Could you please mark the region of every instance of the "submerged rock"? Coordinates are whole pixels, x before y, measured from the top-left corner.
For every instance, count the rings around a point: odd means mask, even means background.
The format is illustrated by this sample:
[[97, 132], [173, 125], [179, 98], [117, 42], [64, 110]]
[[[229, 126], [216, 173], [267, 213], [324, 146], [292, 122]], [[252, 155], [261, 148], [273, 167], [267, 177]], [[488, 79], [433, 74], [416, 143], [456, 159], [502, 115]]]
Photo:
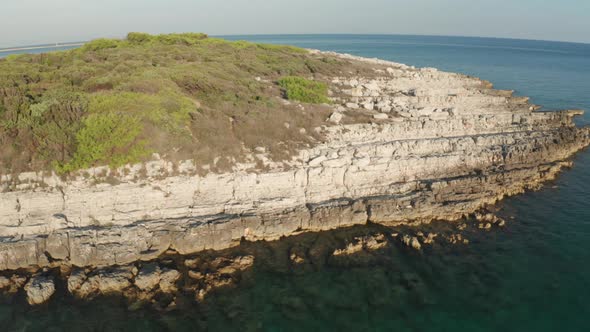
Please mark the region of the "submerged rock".
[[438, 237], [438, 234], [434, 233], [430, 233], [427, 235], [423, 235], [421, 236], [423, 244], [430, 244], [434, 243], [436, 237]]
[[402, 242], [407, 246], [417, 250], [421, 250], [421, 246], [420, 242], [417, 237], [408, 235], [404, 235], [402, 238]]
[[28, 277], [17, 274], [13, 274], [10, 278], [2, 276], [0, 276], [0, 292], [9, 295], [13, 295], [17, 293], [27, 283]]
[[449, 243], [454, 244], [469, 244], [469, 240], [459, 233], [455, 234], [451, 234], [447, 239]]
[[295, 264], [301, 264], [305, 261], [304, 258], [295, 253], [291, 253], [290, 257], [289, 257], [291, 262]]
[[239, 256], [230, 258], [222, 257], [215, 258], [208, 264], [208, 268], [204, 271], [189, 271], [187, 275], [198, 283], [191, 288], [195, 291], [195, 299], [201, 301], [213, 290], [223, 287], [231, 286], [235, 284], [239, 276], [240, 272], [243, 272], [252, 267], [254, 263], [254, 256], [248, 255], [246, 256]]
[[3, 290], [7, 288], [11, 285], [11, 280], [9, 278], [2, 276], [0, 276], [0, 290]]
[[232, 258], [227, 258], [221, 257], [217, 258], [210, 263], [211, 267], [216, 270], [216, 273], [221, 274], [227, 274], [231, 275], [239, 271], [243, 271], [253, 266], [254, 262], [254, 256], [249, 255], [247, 256], [240, 256]]
[[496, 225], [500, 227], [506, 226], [505, 225], [505, 220], [491, 213], [485, 213], [477, 212], [479, 213], [475, 213], [475, 217], [478, 222], [480, 222], [479, 228], [482, 229], [491, 229], [492, 225]]
[[336, 256], [351, 255], [363, 251], [363, 250], [370, 251], [381, 249], [387, 246], [388, 244], [387, 240], [384, 234], [375, 234], [377, 235], [372, 235], [354, 238], [351, 242], [347, 244], [345, 248], [341, 249], [336, 249], [331, 255]]
[[25, 289], [28, 303], [31, 305], [39, 305], [44, 303], [48, 301], [55, 292], [55, 286], [53, 278], [46, 276], [33, 276], [25, 286]]

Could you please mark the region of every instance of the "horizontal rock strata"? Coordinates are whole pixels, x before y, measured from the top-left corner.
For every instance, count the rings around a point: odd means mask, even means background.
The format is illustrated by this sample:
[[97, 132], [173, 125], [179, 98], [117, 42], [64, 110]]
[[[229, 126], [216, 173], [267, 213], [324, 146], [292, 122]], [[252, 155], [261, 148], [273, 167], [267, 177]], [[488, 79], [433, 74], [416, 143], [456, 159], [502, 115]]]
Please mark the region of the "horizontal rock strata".
[[[569, 157], [590, 143], [590, 128], [577, 128], [571, 120], [579, 111], [541, 112], [525, 98], [512, 96], [512, 92], [493, 90], [488, 82], [461, 75], [342, 55], [328, 54], [374, 63], [376, 77], [337, 77], [331, 82], [335, 112], [320, 130], [327, 137], [325, 142], [302, 152], [286, 166], [276, 166], [265, 172], [239, 171], [225, 174], [193, 175], [196, 166], [189, 162], [174, 164], [160, 160], [128, 167], [115, 173], [105, 168], [88, 169], [76, 179], [62, 180], [54, 175], [27, 173], [14, 178], [5, 175], [0, 182], [5, 191], [0, 194], [0, 269], [16, 269], [31, 266], [49, 266], [57, 262], [80, 266], [106, 266], [154, 259], [171, 248], [182, 255], [209, 249], [223, 249], [239, 244], [241, 240], [271, 240], [305, 231], [317, 231], [370, 222], [383, 224], [418, 223], [437, 219], [456, 220], [506, 196], [516, 194], [552, 178], [565, 166], [570, 166]], [[96, 183], [97, 177], [111, 180]]]

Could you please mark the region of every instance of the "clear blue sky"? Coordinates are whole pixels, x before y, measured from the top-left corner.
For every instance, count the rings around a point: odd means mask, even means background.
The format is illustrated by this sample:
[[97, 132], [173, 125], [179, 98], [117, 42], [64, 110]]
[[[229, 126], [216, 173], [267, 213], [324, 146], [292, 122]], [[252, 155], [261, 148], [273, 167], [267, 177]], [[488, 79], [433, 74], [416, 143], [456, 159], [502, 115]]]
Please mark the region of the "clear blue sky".
[[214, 34], [347, 33], [424, 34], [503, 37], [585, 42], [590, 43], [590, 0], [7, 0], [2, 3], [0, 11], [0, 47], [55, 42], [85, 40], [98, 37], [120, 37], [131, 31], [141, 31], [155, 33], [194, 31]]

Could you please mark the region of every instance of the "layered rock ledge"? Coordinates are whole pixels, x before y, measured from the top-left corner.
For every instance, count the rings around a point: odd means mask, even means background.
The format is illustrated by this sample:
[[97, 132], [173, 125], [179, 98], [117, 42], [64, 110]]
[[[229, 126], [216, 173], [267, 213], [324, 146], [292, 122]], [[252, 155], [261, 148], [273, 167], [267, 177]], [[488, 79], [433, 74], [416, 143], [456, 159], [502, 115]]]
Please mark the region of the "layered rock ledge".
[[15, 177], [3, 176], [0, 182], [4, 190], [0, 195], [0, 270], [67, 265], [82, 267], [121, 265], [154, 259], [171, 250], [181, 254], [191, 254], [208, 249], [219, 250], [238, 245], [240, 241], [273, 240], [301, 232], [325, 230], [370, 222], [390, 225], [422, 223], [434, 220], [457, 220], [505, 197], [538, 187], [544, 181], [553, 179], [563, 167], [571, 165], [569, 157], [590, 143], [590, 128], [577, 128], [571, 119], [581, 111], [541, 112], [524, 97], [514, 97], [511, 91], [494, 90], [490, 83], [479, 79], [428, 68], [418, 69], [395, 63], [328, 53], [333, 56], [370, 63], [376, 69], [373, 77], [334, 77], [330, 85], [335, 111], [319, 131], [326, 137], [325, 141], [301, 152], [288, 163], [265, 162], [266, 170], [260, 171], [249, 165], [240, 165], [232, 173], [196, 175], [193, 162], [173, 163], [161, 159], [112, 171], [105, 167], [86, 170], [76, 178], [63, 180], [55, 174], [25, 173]]

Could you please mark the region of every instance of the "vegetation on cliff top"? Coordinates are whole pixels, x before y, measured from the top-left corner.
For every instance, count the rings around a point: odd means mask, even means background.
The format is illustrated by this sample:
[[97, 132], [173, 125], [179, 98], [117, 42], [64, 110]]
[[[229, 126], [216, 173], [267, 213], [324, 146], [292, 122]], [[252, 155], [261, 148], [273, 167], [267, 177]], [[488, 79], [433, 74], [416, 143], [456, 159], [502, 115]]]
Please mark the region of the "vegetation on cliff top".
[[281, 87], [285, 90], [285, 96], [289, 99], [309, 103], [329, 103], [329, 100], [327, 96], [328, 86], [322, 82], [318, 82], [295, 76], [282, 77], [278, 82]]
[[[126, 39], [97, 39], [76, 50], [43, 54], [11, 56], [0, 60], [0, 173], [53, 169], [63, 173], [98, 165], [116, 166], [147, 159], [155, 151], [170, 159], [193, 159], [202, 165], [208, 164], [220, 170], [241, 159], [246, 152], [263, 145], [275, 159], [287, 158], [289, 151], [319, 139], [312, 129], [326, 120], [329, 110], [319, 104], [328, 102], [327, 85], [321, 82], [350, 69], [345, 61], [311, 53], [296, 47], [258, 44], [241, 41], [231, 42], [194, 33], [161, 35], [155, 36], [142, 33], [130, 33]], [[309, 104], [303, 108], [280, 100], [284, 97]]]

